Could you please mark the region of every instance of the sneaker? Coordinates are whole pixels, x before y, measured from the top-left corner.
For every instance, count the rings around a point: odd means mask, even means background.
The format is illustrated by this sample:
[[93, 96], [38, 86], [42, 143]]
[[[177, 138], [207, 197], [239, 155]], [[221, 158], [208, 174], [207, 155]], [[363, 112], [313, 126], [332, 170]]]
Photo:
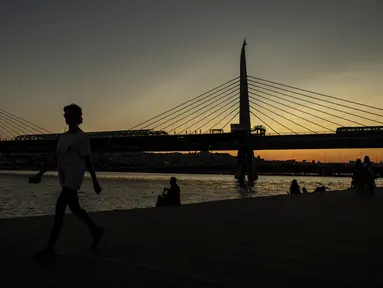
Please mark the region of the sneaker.
[[104, 233], [104, 228], [99, 227], [98, 226], [92, 234], [93, 240], [91, 247], [93, 249], [95, 249], [97, 246], [100, 240]]

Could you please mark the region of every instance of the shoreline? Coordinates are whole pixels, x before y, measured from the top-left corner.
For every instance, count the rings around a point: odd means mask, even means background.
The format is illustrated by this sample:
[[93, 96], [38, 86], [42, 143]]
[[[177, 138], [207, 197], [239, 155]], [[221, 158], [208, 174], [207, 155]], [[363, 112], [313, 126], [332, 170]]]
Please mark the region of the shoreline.
[[[123, 173], [146, 174], [167, 174], [171, 175], [174, 174], [179, 175], [181, 174], [186, 175], [190, 174], [191, 175], [229, 175], [234, 176], [234, 173], [210, 172], [189, 172], [191, 171], [185, 172], [180, 171], [168, 172], [157, 171], [147, 170], [124, 170], [114, 169], [102, 170], [102, 169], [95, 172], [110, 173]], [[333, 178], [331, 177], [338, 178], [351, 178], [351, 175], [324, 175], [308, 173], [259, 173], [258, 176], [271, 176], [294, 177], [314, 177]], [[0, 174], [17, 174], [28, 173], [35, 173], [39, 172], [36, 170], [10, 169], [0, 169]], [[57, 170], [52, 170], [47, 173], [57, 173]], [[14, 173], [16, 172], [22, 172], [20, 173]]]
[[[296, 195], [291, 195], [286, 192], [285, 194], [269, 195], [259, 195], [255, 197], [232, 198], [216, 200], [206, 200], [198, 202], [185, 203], [178, 207], [185, 207], [203, 205], [208, 205], [216, 203], [238, 201], [253, 201], [253, 199], [270, 199], [268, 198], [276, 199], [290, 197], [294, 198], [297, 197], [315, 197], [315, 195], [341, 195], [341, 197], [347, 196], [354, 197], [369, 197], [369, 195], [357, 195], [354, 189], [345, 189], [343, 190], [329, 190], [323, 193], [317, 192], [309, 192], [306, 194], [301, 193]], [[90, 211], [88, 213], [92, 214], [97, 213], [122, 212], [120, 211], [140, 211], [144, 210], [161, 209], [161, 207], [156, 207], [155, 200], [152, 206], [146, 207], [138, 207], [115, 209], [106, 209]], [[50, 214], [38, 214], [26, 216], [18, 216], [0, 217], [0, 221], [4, 220], [19, 219], [28, 219], [38, 217], [52, 217], [54, 212]], [[375, 190], [376, 194], [383, 194], [383, 187], [376, 187]], [[72, 214], [67, 208], [66, 214], [70, 215]], [[177, 207], [171, 207], [167, 206], [167, 208], [173, 209]], [[83, 193], [81, 190], [79, 193]]]

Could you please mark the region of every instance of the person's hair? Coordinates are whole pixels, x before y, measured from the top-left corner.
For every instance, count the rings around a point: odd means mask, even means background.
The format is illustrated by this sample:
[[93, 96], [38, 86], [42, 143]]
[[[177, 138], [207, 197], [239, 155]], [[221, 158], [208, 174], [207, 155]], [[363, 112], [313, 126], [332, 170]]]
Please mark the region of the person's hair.
[[72, 103], [72, 104], [65, 106], [63, 110], [64, 110], [64, 112], [77, 119], [78, 119], [78, 123], [76, 124], [81, 124], [82, 122], [82, 111], [81, 107], [77, 105]]

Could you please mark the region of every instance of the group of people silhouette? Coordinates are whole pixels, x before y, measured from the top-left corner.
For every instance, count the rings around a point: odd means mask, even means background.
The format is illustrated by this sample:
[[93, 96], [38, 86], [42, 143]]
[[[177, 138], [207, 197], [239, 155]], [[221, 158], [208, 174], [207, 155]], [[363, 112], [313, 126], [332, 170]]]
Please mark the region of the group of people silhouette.
[[358, 194], [365, 194], [369, 193], [370, 195], [374, 195], [375, 182], [376, 176], [372, 168], [372, 163], [370, 160], [369, 156], [365, 156], [364, 158], [364, 162], [362, 164], [361, 159], [357, 159], [356, 163], [354, 167], [353, 175], [352, 177], [351, 188], [355, 189]]
[[[351, 185], [351, 189], [355, 189], [356, 193], [361, 194], [365, 194], [369, 193], [370, 195], [374, 195], [375, 181], [377, 177], [374, 172], [372, 168], [372, 163], [368, 155], [364, 157], [364, 162], [362, 163], [361, 159], [357, 159], [354, 168], [353, 172]], [[288, 194], [292, 195], [304, 193], [303, 194], [309, 193], [304, 186], [301, 193], [298, 182], [295, 178], [291, 183], [289, 192]], [[324, 193], [326, 190], [328, 188], [322, 185], [316, 188], [313, 192], [316, 193]]]
[[[91, 154], [90, 143], [88, 135], [81, 130], [79, 126], [83, 121], [82, 114], [82, 110], [77, 104], [72, 104], [64, 107], [64, 115], [65, 121], [69, 128], [68, 131], [59, 136], [56, 149], [56, 157], [45, 162], [40, 172], [29, 178], [29, 183], [37, 184], [41, 182], [42, 177], [50, 168], [57, 167], [60, 185], [62, 189], [57, 201], [56, 206], [53, 225], [48, 242], [36, 254], [37, 257], [41, 256], [46, 257], [54, 256], [54, 247], [57, 241], [64, 220], [65, 210], [68, 205], [73, 214], [87, 225], [90, 231], [93, 240], [90, 248], [96, 248], [104, 233], [104, 229], [94, 223], [92, 219], [85, 210], [81, 208], [78, 196], [78, 192], [81, 187], [86, 169], [88, 169], [92, 179], [94, 189], [97, 194], [101, 193], [102, 189], [98, 181], [91, 159]], [[180, 189], [177, 183], [177, 179], [173, 176], [170, 180], [170, 188], [164, 188], [164, 193], [157, 198], [157, 206], [180, 205]]]
[[[307, 189], [304, 186], [302, 189], [302, 193], [300, 190], [300, 188], [297, 180], [295, 179], [293, 180], [292, 180], [288, 194], [293, 195], [298, 194], [302, 194], [300, 193], [306, 194], [309, 193]], [[323, 185], [316, 187], [314, 191], [312, 192], [317, 193], [324, 193], [328, 188]]]

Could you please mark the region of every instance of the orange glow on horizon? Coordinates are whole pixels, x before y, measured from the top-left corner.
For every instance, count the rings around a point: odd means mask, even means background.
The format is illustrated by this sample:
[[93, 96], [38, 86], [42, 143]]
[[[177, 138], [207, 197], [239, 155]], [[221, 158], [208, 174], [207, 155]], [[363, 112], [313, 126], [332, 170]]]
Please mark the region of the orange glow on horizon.
[[[363, 160], [364, 156], [369, 156], [373, 162], [379, 162], [383, 161], [383, 149], [379, 148], [380, 149], [333, 149], [311, 150], [272, 150], [254, 151], [255, 157], [259, 156], [264, 159], [269, 161], [274, 160], [292, 160], [301, 161], [305, 160], [310, 162], [315, 160], [316, 161], [326, 162], [330, 163], [332, 162], [341, 163], [345, 163], [350, 161], [354, 161], [359, 158]], [[213, 153], [228, 153], [231, 155], [236, 156], [238, 151], [210, 151]], [[198, 151], [184, 151], [179, 153], [185, 154], [189, 153], [200, 152]], [[159, 152], [162, 153], [175, 153], [176, 151], [172, 152]]]
[[359, 158], [363, 160], [364, 156], [369, 156], [373, 162], [378, 162], [383, 161], [383, 149], [325, 149], [321, 150], [274, 150], [254, 151], [255, 155], [265, 159], [266, 160], [290, 160], [294, 159], [298, 161], [302, 161], [305, 160], [310, 162], [314, 160], [324, 162], [345, 162], [354, 161]]

